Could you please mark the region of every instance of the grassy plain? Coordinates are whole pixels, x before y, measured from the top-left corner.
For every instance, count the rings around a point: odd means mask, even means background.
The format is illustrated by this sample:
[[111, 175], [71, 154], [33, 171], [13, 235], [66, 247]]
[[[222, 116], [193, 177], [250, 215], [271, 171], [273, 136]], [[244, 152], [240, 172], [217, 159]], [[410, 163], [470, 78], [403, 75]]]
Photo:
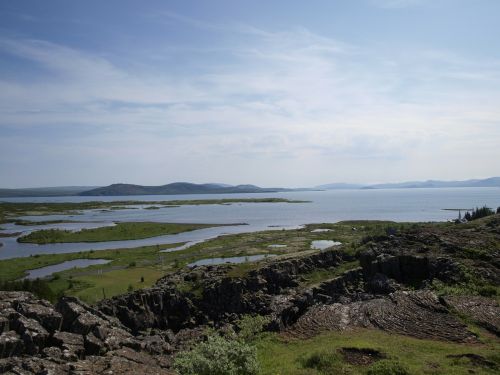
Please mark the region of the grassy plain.
[[[380, 352], [386, 357], [383, 361], [395, 362], [406, 368], [409, 374], [452, 374], [456, 375], [469, 374], [496, 374], [500, 365], [500, 342], [485, 331], [479, 330], [481, 344], [463, 344], [432, 340], [423, 340], [401, 335], [391, 334], [376, 329], [360, 329], [355, 331], [337, 332], [328, 332], [307, 340], [289, 339], [277, 334], [269, 334], [265, 335], [257, 341], [258, 357], [261, 367], [260, 375], [312, 375], [335, 374], [349, 374], [356, 375], [367, 374], [373, 364], [350, 363], [342, 356], [342, 348], [374, 349]], [[495, 369], [483, 364], [475, 363], [468, 358], [450, 357], [462, 354], [475, 354], [483, 356], [488, 361], [499, 366]], [[397, 374], [394, 372], [384, 372], [384, 374]], [[321, 359], [311, 362], [313, 357]]]
[[[3, 260], [0, 261], [0, 281], [11, 281], [23, 277], [26, 271], [76, 259], [110, 259], [112, 263], [68, 270], [56, 274], [48, 284], [56, 294], [77, 295], [87, 302], [94, 302], [103, 297], [102, 287], [107, 297], [125, 292], [131, 283], [134, 289], [150, 286], [156, 279], [167, 273], [184, 266], [189, 263], [203, 258], [242, 256], [260, 254], [274, 254], [285, 257], [311, 253], [310, 245], [313, 240], [330, 240], [343, 242], [343, 251], [354, 252], [357, 245], [363, 237], [383, 231], [391, 222], [341, 222], [334, 224], [312, 224], [300, 229], [286, 230], [274, 230], [221, 236], [192, 246], [183, 250], [172, 252], [160, 252], [162, 250], [183, 245], [177, 244], [150, 246], [127, 249], [118, 249], [95, 251], [84, 251], [76, 253], [48, 254]], [[253, 269], [266, 260], [259, 262], [245, 263], [237, 265], [231, 270], [230, 276], [236, 277], [241, 276]], [[326, 270], [315, 274], [307, 275], [305, 282], [311, 284], [332, 277], [336, 271]], [[287, 247], [273, 248], [268, 245], [283, 244]], [[331, 229], [327, 232], [314, 232], [315, 229]], [[345, 266], [351, 268], [357, 267], [357, 262]], [[139, 282], [141, 275], [145, 278], [144, 283]]]
[[40, 230], [32, 232], [25, 236], [18, 238], [18, 242], [43, 244], [52, 243], [92, 242], [97, 242], [141, 239], [165, 235], [177, 234], [188, 231], [218, 226], [218, 224], [190, 224], [168, 223], [146, 222], [122, 222], [112, 226], [103, 227], [88, 229], [83, 229], [79, 231], [73, 231], [56, 229]]

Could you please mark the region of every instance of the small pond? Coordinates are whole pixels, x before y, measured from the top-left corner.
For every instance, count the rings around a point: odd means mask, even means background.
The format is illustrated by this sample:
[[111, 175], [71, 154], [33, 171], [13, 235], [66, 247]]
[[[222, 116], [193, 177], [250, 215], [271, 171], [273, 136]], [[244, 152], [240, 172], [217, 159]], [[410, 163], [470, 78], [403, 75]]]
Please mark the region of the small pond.
[[312, 230], [311, 233], [317, 233], [328, 232], [332, 231], [332, 229], [322, 228], [319, 228]]
[[102, 259], [74, 259], [76, 260], [66, 261], [61, 263], [27, 271], [28, 275], [23, 278], [28, 279], [33, 279], [46, 277], [51, 275], [54, 273], [59, 272], [70, 269], [75, 267], [82, 268], [87, 267], [93, 265], [106, 264], [110, 262], [110, 260]]
[[323, 250], [333, 246], [337, 246], [342, 244], [341, 242], [330, 240], [316, 240], [311, 242], [311, 249], [319, 250]]
[[188, 268], [189, 267], [208, 265], [215, 265], [228, 263], [232, 263], [234, 264], [255, 261], [263, 259], [267, 257], [272, 257], [276, 254], [258, 254], [260, 255], [242, 256], [235, 257], [217, 258], [213, 258], [201, 259], [192, 263], [188, 264]]
[[272, 244], [267, 246], [270, 248], [285, 248], [288, 246], [284, 244]]

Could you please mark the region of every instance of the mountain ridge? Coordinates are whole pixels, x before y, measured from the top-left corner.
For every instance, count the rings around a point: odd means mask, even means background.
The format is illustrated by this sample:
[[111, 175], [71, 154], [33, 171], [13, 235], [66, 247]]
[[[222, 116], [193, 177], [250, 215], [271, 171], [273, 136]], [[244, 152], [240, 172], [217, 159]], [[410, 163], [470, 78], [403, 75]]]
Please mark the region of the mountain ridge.
[[253, 185], [247, 185], [225, 186], [218, 184], [196, 184], [184, 182], [175, 182], [169, 184], [157, 186], [148, 186], [120, 183], [85, 191], [77, 194], [81, 196], [106, 196], [129, 195], [169, 195], [192, 194], [207, 194], [242, 193], [264, 193], [288, 191], [292, 191], [294, 189], [278, 188], [263, 188]]
[[462, 187], [500, 187], [500, 177], [489, 177], [491, 178], [479, 179], [475, 179], [451, 181], [437, 180], [415, 181], [410, 181], [395, 183], [387, 183], [363, 185], [364, 184], [334, 183], [315, 186], [318, 188], [327, 190], [344, 189], [395, 189], [418, 188], [439, 188]]

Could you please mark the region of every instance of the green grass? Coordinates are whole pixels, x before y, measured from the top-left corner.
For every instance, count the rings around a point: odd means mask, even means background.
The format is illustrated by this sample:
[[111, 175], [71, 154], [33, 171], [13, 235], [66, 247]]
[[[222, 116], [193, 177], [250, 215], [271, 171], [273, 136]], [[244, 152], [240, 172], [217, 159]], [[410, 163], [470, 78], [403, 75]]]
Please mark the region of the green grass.
[[[130, 249], [118, 249], [59, 254], [48, 254], [4, 260], [0, 261], [0, 280], [6, 281], [18, 279], [24, 276], [26, 271], [75, 259], [108, 259], [113, 261], [109, 264], [92, 266], [84, 269], [73, 269], [59, 273], [57, 278], [48, 282], [56, 294], [78, 295], [91, 303], [102, 297], [102, 288], [114, 284], [110, 280], [116, 276], [116, 282], [121, 286], [105, 291], [107, 296], [127, 290], [129, 282], [123, 282], [122, 278], [129, 274], [132, 281], [137, 279], [135, 268], [144, 268], [155, 278], [199, 259], [215, 257], [242, 256], [258, 254], [275, 254], [290, 256], [313, 253], [309, 248], [310, 241], [316, 239], [328, 239], [339, 240], [347, 245], [357, 242], [367, 233], [371, 233], [371, 229], [352, 231], [351, 224], [327, 224], [334, 232], [312, 233], [312, 230], [325, 224], [309, 226], [302, 229], [286, 231], [276, 230], [223, 236], [198, 244], [186, 249], [170, 253], [159, 253], [161, 249], [178, 246], [180, 244], [141, 247]], [[259, 266], [258, 261], [234, 266], [229, 276], [238, 277]], [[286, 244], [287, 248], [269, 248], [268, 245], [278, 243]], [[147, 274], [143, 274], [146, 280], [143, 285], [133, 284], [133, 288], [149, 286]], [[200, 294], [196, 285], [186, 285], [186, 289]], [[128, 267], [135, 263], [137, 267]], [[113, 227], [107, 227], [102, 229], [108, 230]]]
[[174, 257], [173, 253], [161, 253], [160, 250], [176, 247], [182, 245], [182, 243], [178, 244], [167, 244], [124, 249], [114, 249], [95, 251], [84, 251], [73, 253], [49, 254], [37, 255], [33, 256], [0, 260], [0, 281], [9, 281], [18, 279], [26, 275], [26, 271], [77, 259], [107, 259], [113, 261], [105, 265], [88, 267], [94, 269], [100, 268], [105, 269], [112, 267], [124, 267], [129, 265], [134, 262], [139, 265], [159, 263], [166, 259], [166, 262], [171, 262]]
[[167, 223], [145, 222], [123, 222], [110, 227], [104, 227], [89, 229], [84, 229], [75, 232], [66, 230], [54, 229], [35, 231], [25, 236], [19, 238], [18, 242], [43, 244], [52, 243], [91, 242], [96, 242], [126, 240], [133, 240], [180, 233], [193, 230], [217, 226], [219, 224], [187, 224]]
[[355, 261], [342, 263], [337, 267], [332, 268], [328, 269], [316, 269], [309, 273], [303, 275], [304, 281], [302, 284], [304, 286], [312, 286], [318, 284], [322, 282], [339, 276], [343, 273], [349, 270], [354, 269], [360, 266], [359, 261]]
[[[91, 304], [100, 300], [104, 297], [109, 298], [121, 294], [126, 293], [127, 291], [140, 289], [152, 286], [164, 273], [161, 269], [157, 269], [152, 267], [133, 267], [124, 269], [105, 272], [101, 274], [93, 275], [78, 276], [71, 279], [73, 283], [73, 287], [66, 292], [67, 295], [75, 296], [86, 302]], [[142, 276], [145, 281], [140, 281]]]
[[[325, 333], [308, 340], [286, 340], [275, 334], [265, 335], [256, 341], [261, 369], [260, 375], [295, 375], [338, 374], [367, 374], [371, 366], [354, 365], [347, 363], [339, 353], [339, 349], [344, 347], [365, 348], [375, 349], [383, 353], [389, 361], [398, 363], [407, 368], [410, 374], [451, 374], [462, 375], [469, 374], [471, 369], [476, 374], [493, 374], [497, 372], [484, 367], [480, 367], [471, 363], [466, 359], [459, 360], [446, 357], [450, 355], [472, 353], [480, 355], [500, 366], [500, 344], [498, 340], [486, 335], [483, 339], [484, 343], [476, 345], [417, 339], [405, 336], [386, 333], [378, 330], [361, 329], [353, 331]], [[333, 366], [328, 372], [321, 371], [322, 363], [324, 367]], [[319, 369], [314, 366], [307, 366], [308, 361], [314, 364], [319, 362]], [[314, 357], [319, 357], [317, 362]]]

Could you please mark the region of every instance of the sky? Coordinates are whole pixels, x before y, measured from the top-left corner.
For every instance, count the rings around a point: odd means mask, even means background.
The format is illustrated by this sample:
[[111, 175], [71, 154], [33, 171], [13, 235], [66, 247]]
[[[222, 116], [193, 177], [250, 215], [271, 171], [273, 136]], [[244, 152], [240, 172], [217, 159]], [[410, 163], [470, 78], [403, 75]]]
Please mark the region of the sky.
[[0, 188], [76, 185], [95, 186], [120, 182], [155, 185], [179, 181], [300, 187], [336, 182], [371, 183], [414, 180], [483, 178], [500, 175], [500, 1], [494, 0], [251, 0], [168, 0], [46, 1], [4, 0], [0, 2]]

